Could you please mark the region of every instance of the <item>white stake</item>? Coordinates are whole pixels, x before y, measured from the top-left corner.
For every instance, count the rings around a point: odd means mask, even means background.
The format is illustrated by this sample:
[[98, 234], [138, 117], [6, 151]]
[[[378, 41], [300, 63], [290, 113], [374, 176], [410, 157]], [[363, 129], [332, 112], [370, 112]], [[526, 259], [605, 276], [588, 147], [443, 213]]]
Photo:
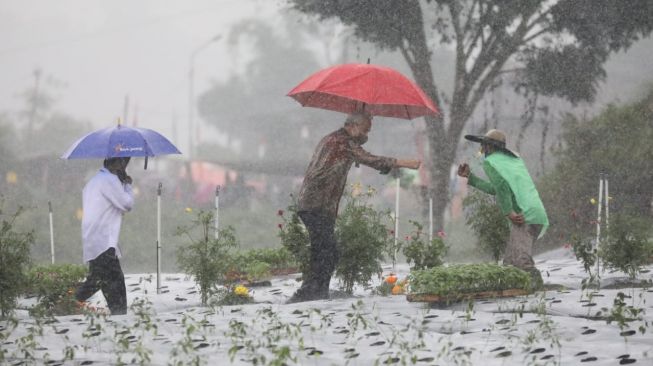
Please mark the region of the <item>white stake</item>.
[[398, 234], [399, 222], [399, 206], [400, 184], [400, 175], [398, 175], [396, 179], [396, 186], [395, 209], [395, 233], [394, 242], [393, 265], [393, 272], [395, 269], [396, 260], [397, 252], [398, 238], [399, 232]]
[[608, 236], [609, 234], [609, 202], [608, 181], [608, 177], [606, 173], [604, 180], [605, 178], [605, 223], [607, 234]]
[[215, 239], [217, 240], [219, 237], [219, 201], [220, 185], [216, 185], [215, 196], [215, 211], [216, 209], [215, 216]]
[[160, 269], [161, 271], [161, 204], [162, 184], [163, 183], [159, 182], [157, 193], [157, 294], [161, 294], [161, 274]]
[[429, 197], [429, 241], [430, 243], [433, 239], [433, 201], [432, 197]]
[[51, 264], [55, 264], [54, 242], [53, 221], [53, 217], [52, 206], [50, 201], [48, 201], [49, 213], [49, 224], [50, 234]]
[[599, 186], [599, 192], [597, 206], [598, 206], [597, 211], [596, 241], [595, 249], [597, 253], [596, 264], [596, 273], [598, 277], [599, 275], [600, 266], [599, 261], [598, 252], [600, 245], [601, 223], [602, 200], [603, 196], [603, 173], [600, 173]]

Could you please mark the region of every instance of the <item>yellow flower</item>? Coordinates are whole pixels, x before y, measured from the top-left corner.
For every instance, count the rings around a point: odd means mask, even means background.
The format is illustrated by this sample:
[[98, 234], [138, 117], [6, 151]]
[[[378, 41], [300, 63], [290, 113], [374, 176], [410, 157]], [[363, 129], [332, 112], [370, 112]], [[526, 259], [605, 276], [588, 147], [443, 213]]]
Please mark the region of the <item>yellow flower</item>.
[[190, 213], [192, 213], [192, 208], [188, 207], [186, 207], [185, 210], [185, 212]]
[[351, 195], [352, 197], [356, 197], [360, 195], [362, 191], [362, 184], [359, 182], [352, 184], [352, 188]]
[[10, 171], [6, 173], [6, 182], [9, 184], [16, 184], [18, 179], [18, 178], [17, 174], [13, 171]]
[[245, 286], [239, 285], [234, 288], [234, 293], [239, 296], [247, 296], [249, 295], [249, 291], [248, 290]]
[[595, 198], [591, 198], [590, 200], [591, 204], [596, 205], [597, 202]]

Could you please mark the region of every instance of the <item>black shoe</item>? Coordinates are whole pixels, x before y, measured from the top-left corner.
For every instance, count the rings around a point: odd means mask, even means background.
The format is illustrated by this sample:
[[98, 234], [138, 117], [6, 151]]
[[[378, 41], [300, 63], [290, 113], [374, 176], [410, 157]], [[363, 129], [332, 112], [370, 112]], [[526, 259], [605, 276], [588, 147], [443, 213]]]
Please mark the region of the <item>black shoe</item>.
[[114, 310], [110, 310], [112, 316], [113, 315], [123, 315], [127, 314], [127, 309], [116, 309]]

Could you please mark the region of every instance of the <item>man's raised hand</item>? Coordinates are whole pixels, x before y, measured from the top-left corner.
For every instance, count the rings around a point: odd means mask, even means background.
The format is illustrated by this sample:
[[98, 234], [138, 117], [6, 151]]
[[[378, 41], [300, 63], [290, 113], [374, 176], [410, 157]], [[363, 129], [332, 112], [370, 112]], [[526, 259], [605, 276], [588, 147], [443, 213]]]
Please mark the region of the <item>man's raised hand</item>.
[[462, 177], [467, 178], [469, 177], [471, 170], [468, 164], [466, 163], [464, 163], [459, 165], [457, 174]]

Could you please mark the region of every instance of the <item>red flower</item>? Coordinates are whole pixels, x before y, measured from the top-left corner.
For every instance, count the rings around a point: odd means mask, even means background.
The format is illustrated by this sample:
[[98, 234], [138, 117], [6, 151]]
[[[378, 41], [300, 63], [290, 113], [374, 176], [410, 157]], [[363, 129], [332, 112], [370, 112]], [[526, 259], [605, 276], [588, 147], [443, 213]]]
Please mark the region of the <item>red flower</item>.
[[565, 243], [563, 247], [566, 249], [571, 249], [572, 245], [569, 243]]
[[437, 233], [437, 236], [443, 239], [446, 238], [446, 234], [443, 230], [439, 230]]
[[283, 216], [284, 212], [283, 210], [279, 209], [277, 214], [279, 215], [277, 216]]
[[279, 229], [283, 229], [283, 224], [279, 223], [278, 226]]

